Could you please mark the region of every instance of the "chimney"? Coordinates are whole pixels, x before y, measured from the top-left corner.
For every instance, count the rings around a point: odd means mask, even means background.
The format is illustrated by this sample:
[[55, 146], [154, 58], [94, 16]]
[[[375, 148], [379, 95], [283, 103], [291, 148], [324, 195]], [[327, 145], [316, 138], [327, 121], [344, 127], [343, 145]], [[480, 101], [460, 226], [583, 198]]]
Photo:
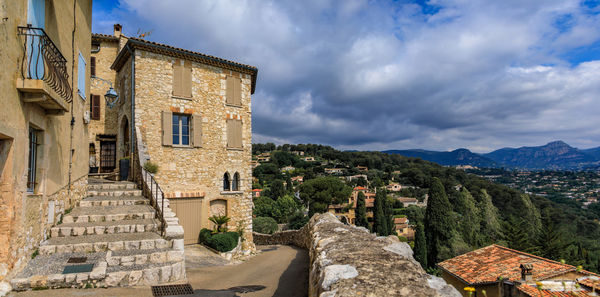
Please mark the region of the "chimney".
[[521, 278], [525, 283], [529, 283], [533, 281], [532, 275], [533, 265], [531, 264], [522, 264], [520, 265], [521, 273]]
[[122, 33], [122, 26], [119, 24], [114, 24], [114, 36], [116, 37], [120, 37]]

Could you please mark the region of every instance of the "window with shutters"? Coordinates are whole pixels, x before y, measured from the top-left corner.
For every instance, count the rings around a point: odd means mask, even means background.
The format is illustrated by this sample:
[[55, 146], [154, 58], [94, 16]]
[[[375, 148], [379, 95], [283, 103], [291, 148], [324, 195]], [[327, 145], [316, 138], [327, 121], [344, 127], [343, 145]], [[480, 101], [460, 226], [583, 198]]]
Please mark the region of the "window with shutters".
[[226, 83], [226, 104], [236, 106], [241, 106], [241, 79], [238, 77], [231, 76], [227, 76]]
[[95, 76], [96, 74], [96, 59], [95, 57], [91, 57], [90, 60], [90, 72], [91, 76]]
[[223, 176], [223, 191], [229, 191], [231, 190], [231, 186], [230, 177], [229, 173], [226, 172]]
[[242, 147], [242, 120], [228, 119], [227, 122], [227, 148], [241, 149]]
[[91, 115], [91, 119], [94, 120], [100, 120], [101, 115], [100, 96], [101, 95], [93, 95], [92, 93], [91, 98], [91, 105], [90, 103], [91, 109], [90, 111]]
[[190, 61], [184, 61], [176, 59], [173, 65], [173, 96], [189, 98], [193, 97], [192, 96], [192, 66]]
[[78, 68], [78, 76], [77, 80], [78, 86], [78, 93], [81, 98], [85, 100], [86, 98], [85, 91], [86, 93], [86, 64], [84, 56], [79, 51]]
[[173, 137], [172, 144], [177, 145], [190, 146], [190, 115], [182, 114], [172, 114], [172, 139]]

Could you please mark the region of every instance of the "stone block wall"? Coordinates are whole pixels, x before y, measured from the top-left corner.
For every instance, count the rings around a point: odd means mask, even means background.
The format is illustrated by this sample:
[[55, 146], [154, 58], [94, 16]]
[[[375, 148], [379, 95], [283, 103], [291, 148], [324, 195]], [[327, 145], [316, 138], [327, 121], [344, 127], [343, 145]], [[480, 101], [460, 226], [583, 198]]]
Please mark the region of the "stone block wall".
[[300, 230], [280, 232], [272, 235], [254, 233], [255, 244], [290, 244], [308, 249], [310, 257], [309, 292], [309, 297], [374, 296], [449, 297], [461, 297], [460, 293], [441, 278], [429, 275], [422, 269], [419, 263], [414, 260], [413, 253], [408, 244], [401, 242], [395, 236], [385, 237], [379, 237], [368, 232], [365, 228], [342, 224], [332, 213], [315, 214], [307, 225]]

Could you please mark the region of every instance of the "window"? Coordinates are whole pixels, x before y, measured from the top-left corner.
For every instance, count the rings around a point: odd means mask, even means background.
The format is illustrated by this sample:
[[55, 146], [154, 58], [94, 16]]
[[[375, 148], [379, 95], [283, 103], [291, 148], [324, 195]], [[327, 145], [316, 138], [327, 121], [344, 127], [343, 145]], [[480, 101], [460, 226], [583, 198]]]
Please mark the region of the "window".
[[234, 175], [232, 183], [232, 191], [239, 191], [240, 187], [240, 176], [238, 172], [237, 171]]
[[91, 76], [95, 76], [96, 74], [96, 57], [91, 57], [90, 60], [90, 74]]
[[172, 139], [173, 137], [172, 144], [175, 145], [190, 145], [190, 116], [182, 114], [172, 114]]
[[230, 177], [229, 173], [225, 173], [223, 177], [223, 191], [229, 191], [231, 190], [230, 183]]
[[185, 146], [202, 147], [202, 119], [200, 114], [175, 114], [171, 112], [162, 112], [162, 145], [169, 146], [175, 145], [180, 146]]
[[226, 85], [226, 104], [234, 105], [239, 106], [241, 105], [241, 79], [237, 77], [229, 76], [227, 76]]
[[183, 61], [176, 59], [173, 65], [173, 96], [187, 97], [188, 98], [192, 97], [192, 90], [191, 86], [192, 80], [192, 69], [190, 61]]
[[242, 147], [242, 121], [240, 120], [228, 119], [227, 122], [227, 147], [230, 148], [237, 148], [241, 149]]
[[100, 120], [101, 116], [100, 96], [101, 95], [93, 95], [92, 93], [91, 98], [90, 107], [91, 119], [94, 120]]
[[37, 168], [38, 158], [37, 160], [38, 154], [38, 145], [42, 143], [40, 141], [41, 139], [39, 131], [31, 127], [29, 129], [29, 148], [28, 169], [27, 192], [34, 193], [37, 182]]
[[79, 53], [78, 68], [78, 93], [81, 98], [85, 100], [86, 98], [85, 94], [86, 90], [86, 63], [84, 58], [80, 51]]

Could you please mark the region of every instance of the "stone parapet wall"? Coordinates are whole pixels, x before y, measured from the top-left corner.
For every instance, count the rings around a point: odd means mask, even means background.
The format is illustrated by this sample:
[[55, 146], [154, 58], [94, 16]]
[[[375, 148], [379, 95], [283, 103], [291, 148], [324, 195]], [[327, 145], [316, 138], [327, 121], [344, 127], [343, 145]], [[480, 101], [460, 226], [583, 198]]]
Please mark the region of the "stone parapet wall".
[[455, 288], [447, 284], [443, 279], [427, 274], [413, 257], [413, 252], [408, 244], [401, 242], [395, 236], [381, 237], [369, 233], [367, 229], [343, 224], [333, 215], [329, 213], [314, 215], [309, 223], [300, 230], [279, 232], [272, 235], [254, 233], [254, 240], [256, 244], [280, 244], [293, 245], [308, 249], [310, 257], [309, 292], [310, 297], [357, 296], [368, 296], [457, 297], [462, 296]]

